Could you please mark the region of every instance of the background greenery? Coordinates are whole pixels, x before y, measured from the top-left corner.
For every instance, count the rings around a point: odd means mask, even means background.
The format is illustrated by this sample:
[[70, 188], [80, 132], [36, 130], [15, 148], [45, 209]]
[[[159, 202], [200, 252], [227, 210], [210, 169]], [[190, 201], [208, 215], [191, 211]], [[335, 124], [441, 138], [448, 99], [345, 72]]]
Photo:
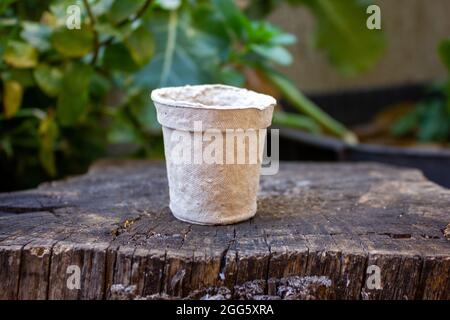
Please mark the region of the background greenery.
[[[450, 142], [450, 76], [446, 80], [438, 82], [430, 87], [425, 98], [417, 104], [413, 111], [400, 119], [392, 128], [392, 133], [397, 136], [411, 136], [422, 142]], [[438, 49], [438, 53], [443, 63], [447, 68], [450, 74], [450, 38], [442, 41]]]
[[[2, 190], [30, 187], [42, 181], [84, 171], [93, 160], [105, 155], [129, 156], [153, 158], [162, 156], [161, 133], [149, 95], [151, 90], [158, 87], [206, 83], [223, 83], [238, 86], [244, 86], [270, 93], [291, 103], [301, 113], [293, 115], [279, 110], [275, 116], [275, 122], [313, 132], [330, 134], [355, 143], [354, 135], [308, 100], [288, 79], [274, 69], [276, 65], [289, 65], [293, 59], [285, 47], [295, 42], [295, 37], [264, 21], [264, 17], [283, 0], [251, 1], [238, 7], [234, 1], [180, 0], [29, 0], [25, 1], [3, 0], [0, 4], [0, 58], [1, 95], [3, 111], [0, 115], [0, 169]], [[315, 45], [325, 53], [332, 64], [345, 74], [352, 74], [364, 71], [373, 65], [382, 52], [384, 45], [383, 34], [365, 29], [366, 8], [370, 1], [358, 0], [291, 0], [289, 4], [306, 6], [316, 17]], [[81, 30], [70, 30], [66, 27], [67, 7], [75, 4], [81, 8]]]

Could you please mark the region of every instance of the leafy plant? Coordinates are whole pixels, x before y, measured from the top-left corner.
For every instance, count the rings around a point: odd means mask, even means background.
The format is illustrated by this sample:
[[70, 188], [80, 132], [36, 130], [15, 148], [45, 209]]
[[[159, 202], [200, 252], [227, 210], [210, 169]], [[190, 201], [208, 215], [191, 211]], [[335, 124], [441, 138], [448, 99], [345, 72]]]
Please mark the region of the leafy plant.
[[[393, 126], [392, 133], [396, 136], [415, 136], [419, 141], [426, 142], [450, 142], [450, 78], [441, 83], [438, 83], [430, 88], [426, 98], [418, 103], [413, 111], [402, 118]], [[438, 49], [439, 54], [443, 63], [450, 73], [450, 38], [442, 41]]]
[[[239, 9], [233, 1], [182, 0], [3, 0], [0, 5], [0, 71], [3, 112], [0, 116], [0, 166], [3, 183], [9, 188], [20, 188], [32, 186], [45, 179], [82, 171], [93, 160], [105, 154], [107, 147], [116, 146], [111, 152], [148, 157], [162, 157], [162, 146], [160, 129], [148, 94], [153, 88], [188, 84], [221, 83], [239, 86], [250, 85], [252, 75], [272, 87], [295, 106], [302, 114], [277, 113], [275, 122], [314, 132], [324, 131], [352, 142], [355, 138], [346, 128], [327, 115], [311, 102], [286, 78], [274, 69], [276, 65], [289, 65], [293, 60], [285, 46], [295, 42], [295, 37], [260, 19], [249, 19], [251, 8], [259, 7], [256, 0], [245, 10]], [[383, 46], [381, 35], [365, 32], [364, 2], [357, 0], [327, 0], [313, 1], [291, 1], [307, 6], [317, 18], [316, 43], [339, 69], [347, 73], [359, 72], [373, 64]], [[81, 11], [80, 29], [67, 28], [68, 6], [77, 6]]]
[[302, 5], [309, 9], [314, 16], [316, 24], [313, 36], [313, 41], [314, 45], [325, 53], [329, 60], [338, 70], [347, 75], [353, 75], [369, 69], [376, 62], [383, 52], [385, 45], [385, 40], [383, 34], [380, 30], [370, 30], [365, 27], [367, 18], [366, 9], [373, 2], [368, 0], [264, 0], [253, 0], [247, 10], [250, 16], [259, 17], [264, 17], [283, 1], [292, 5]]

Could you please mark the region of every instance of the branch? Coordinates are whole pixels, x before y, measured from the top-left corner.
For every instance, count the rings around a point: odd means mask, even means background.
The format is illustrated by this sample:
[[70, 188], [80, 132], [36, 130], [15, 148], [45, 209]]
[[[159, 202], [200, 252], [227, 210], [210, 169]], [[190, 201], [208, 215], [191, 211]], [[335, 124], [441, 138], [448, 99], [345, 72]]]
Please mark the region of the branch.
[[323, 111], [309, 99], [288, 79], [280, 73], [266, 67], [260, 69], [269, 82], [273, 84], [282, 94], [297, 110], [313, 119], [320, 124], [329, 132], [336, 136], [341, 138], [349, 144], [353, 145], [358, 143], [357, 136], [346, 128], [346, 127]]
[[90, 20], [94, 36], [94, 50], [93, 57], [91, 63], [93, 66], [96, 63], [100, 46], [98, 34], [96, 30], [95, 29], [96, 20], [89, 5], [88, 0], [83, 0], [84, 5], [86, 9], [88, 16]]
[[[115, 27], [119, 27], [123, 26], [128, 23], [131, 23], [135, 21], [141, 17], [145, 12], [150, 5], [152, 1], [153, 0], [147, 0], [144, 4], [138, 11], [132, 19], [129, 19], [127, 18], [119, 22]], [[100, 46], [107, 45], [108, 45], [114, 40], [114, 36], [111, 36], [100, 44]]]
[[126, 19], [118, 23], [117, 26], [118, 27], [122, 26], [129, 22], [133, 22], [140, 18], [145, 12], [150, 5], [152, 1], [153, 0], [147, 0], [144, 4], [138, 11], [135, 16], [131, 19]]

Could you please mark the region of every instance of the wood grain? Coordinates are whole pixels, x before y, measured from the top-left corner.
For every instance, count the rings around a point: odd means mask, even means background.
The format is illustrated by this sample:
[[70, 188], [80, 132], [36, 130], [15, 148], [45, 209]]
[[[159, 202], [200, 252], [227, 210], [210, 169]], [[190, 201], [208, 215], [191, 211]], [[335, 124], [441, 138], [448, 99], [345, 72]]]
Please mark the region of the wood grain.
[[[262, 177], [256, 218], [231, 226], [198, 226], [175, 220], [168, 208], [168, 190], [164, 163], [137, 161], [102, 161], [93, 166], [87, 174], [41, 185], [36, 189], [0, 195], [0, 299], [167, 299], [184, 297], [195, 298], [230, 299], [450, 299], [450, 242], [446, 237], [450, 220], [450, 192], [428, 181], [417, 171], [372, 164], [310, 164], [282, 163], [278, 175]], [[367, 269], [371, 264], [380, 267], [382, 289], [371, 289], [365, 284], [368, 278]], [[67, 288], [68, 266], [80, 267], [80, 290]]]

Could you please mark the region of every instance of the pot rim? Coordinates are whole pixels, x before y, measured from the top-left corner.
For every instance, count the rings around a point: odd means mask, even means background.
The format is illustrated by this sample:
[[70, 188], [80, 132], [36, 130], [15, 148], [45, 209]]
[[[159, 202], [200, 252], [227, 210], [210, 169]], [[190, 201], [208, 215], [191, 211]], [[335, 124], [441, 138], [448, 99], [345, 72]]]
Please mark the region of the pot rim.
[[[243, 88], [220, 84], [206, 84], [204, 85], [191, 85], [171, 87], [167, 87], [156, 89], [151, 92], [151, 98], [154, 102], [168, 106], [173, 107], [213, 110], [231, 110], [254, 109], [263, 110], [275, 106], [277, 102], [273, 97]], [[207, 89], [212, 90], [218, 90], [228, 91], [236, 95], [236, 99], [242, 98], [242, 103], [236, 102], [232, 105], [220, 105], [206, 104], [199, 101], [193, 101], [197, 96], [205, 93]], [[192, 96], [187, 96], [183, 98], [172, 98], [169, 96], [189, 90], [194, 90], [199, 91]]]

